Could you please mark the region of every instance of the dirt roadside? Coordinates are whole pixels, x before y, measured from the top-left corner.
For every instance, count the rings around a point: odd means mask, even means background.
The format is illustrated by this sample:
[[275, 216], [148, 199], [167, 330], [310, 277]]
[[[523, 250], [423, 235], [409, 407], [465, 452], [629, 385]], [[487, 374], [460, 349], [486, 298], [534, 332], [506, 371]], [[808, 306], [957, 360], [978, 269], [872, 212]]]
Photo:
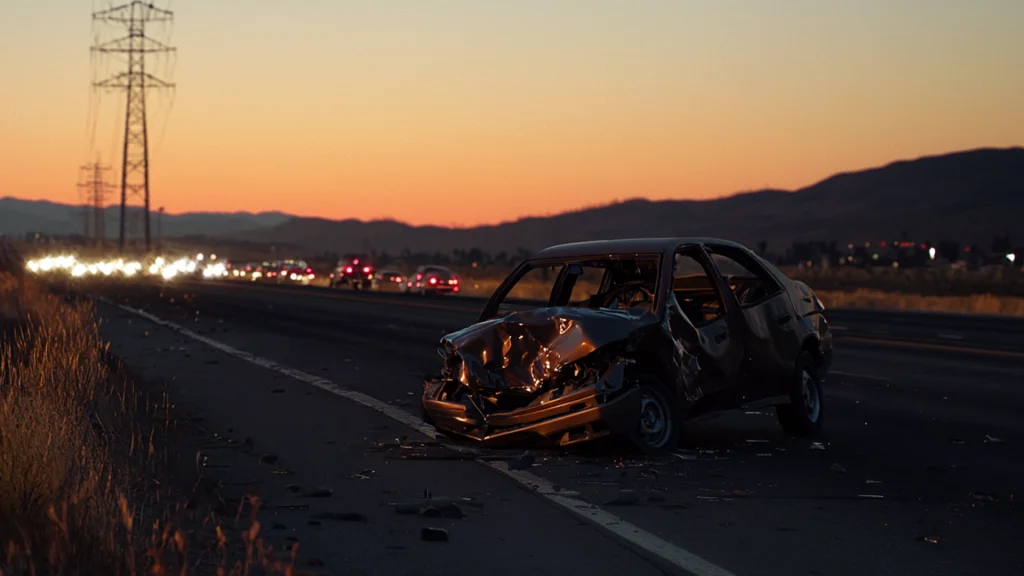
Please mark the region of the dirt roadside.
[[[657, 574], [661, 571], [592, 527], [584, 525], [473, 462], [456, 459], [449, 452], [414, 444], [409, 429], [370, 409], [209, 348], [111, 306], [100, 303], [101, 334], [128, 369], [151, 386], [166, 389], [180, 422], [187, 422], [192, 432], [180, 438], [179, 453], [190, 452], [215, 503], [223, 499], [222, 512], [238, 509], [250, 494], [260, 499], [260, 537], [283, 556], [295, 552], [297, 569], [336, 574], [476, 574], [499, 567], [502, 573], [550, 574], [572, 572]], [[431, 507], [422, 505], [425, 495], [433, 498]]]

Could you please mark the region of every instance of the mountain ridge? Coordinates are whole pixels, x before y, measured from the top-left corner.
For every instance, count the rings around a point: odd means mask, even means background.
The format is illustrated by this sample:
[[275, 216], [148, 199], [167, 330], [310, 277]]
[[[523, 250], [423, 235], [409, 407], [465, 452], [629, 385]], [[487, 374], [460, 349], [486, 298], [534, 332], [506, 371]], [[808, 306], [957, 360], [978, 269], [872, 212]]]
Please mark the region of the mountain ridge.
[[[636, 197], [603, 205], [584, 207], [549, 216], [527, 216], [514, 220], [468, 228], [453, 228], [436, 225], [413, 226], [393, 219], [360, 220], [301, 217], [279, 212], [197, 212], [163, 216], [163, 232], [166, 237], [204, 235], [253, 242], [291, 244], [313, 252], [340, 252], [370, 249], [398, 253], [406, 249], [431, 252], [477, 247], [491, 252], [529, 250], [561, 242], [628, 236], [722, 236], [750, 244], [763, 240], [775, 246], [801, 240], [863, 241], [874, 238], [894, 238], [902, 233], [921, 238], [987, 242], [994, 233], [1006, 233], [1020, 226], [1014, 214], [1024, 213], [1024, 146], [1004, 148], [985, 147], [894, 161], [862, 170], [839, 172], [797, 190], [769, 189], [746, 191], [710, 200], [652, 200]], [[44, 201], [25, 201], [0, 197], [0, 233], [7, 233], [12, 219], [23, 229], [29, 226], [43, 227], [45, 233], [73, 233], [81, 231], [81, 208]], [[116, 235], [118, 206], [107, 208], [107, 236]], [[31, 204], [9, 218], [4, 214], [18, 208], [16, 203]]]

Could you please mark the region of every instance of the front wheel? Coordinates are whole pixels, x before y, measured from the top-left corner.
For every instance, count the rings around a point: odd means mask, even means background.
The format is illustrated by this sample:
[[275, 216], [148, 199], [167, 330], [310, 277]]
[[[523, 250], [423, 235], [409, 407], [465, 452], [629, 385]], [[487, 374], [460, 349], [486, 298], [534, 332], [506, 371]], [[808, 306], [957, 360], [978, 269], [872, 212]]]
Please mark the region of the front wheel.
[[681, 433], [681, 421], [679, 412], [671, 401], [669, 395], [661, 384], [655, 380], [644, 378], [640, 383], [640, 417], [635, 430], [631, 437], [634, 444], [642, 451], [648, 454], [660, 454], [673, 450], [678, 443]]
[[808, 352], [802, 352], [798, 358], [791, 391], [789, 404], [777, 406], [776, 411], [780, 425], [787, 434], [794, 436], [812, 437], [818, 435], [822, 429], [824, 412], [824, 400], [820, 380], [818, 376], [817, 363]]

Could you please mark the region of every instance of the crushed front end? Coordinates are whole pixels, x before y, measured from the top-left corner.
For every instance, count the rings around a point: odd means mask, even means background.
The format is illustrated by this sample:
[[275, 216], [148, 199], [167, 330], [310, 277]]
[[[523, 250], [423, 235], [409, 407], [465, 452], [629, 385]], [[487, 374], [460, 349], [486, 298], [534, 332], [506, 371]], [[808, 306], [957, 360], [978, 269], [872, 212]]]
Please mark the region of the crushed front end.
[[522, 312], [471, 326], [443, 338], [441, 353], [445, 360], [441, 376], [426, 380], [422, 403], [429, 420], [440, 429], [489, 444], [543, 440], [562, 446], [590, 440], [611, 434], [627, 434], [636, 427], [640, 414], [639, 390], [626, 376], [631, 354], [644, 329], [656, 324], [655, 316], [625, 311], [554, 307]]

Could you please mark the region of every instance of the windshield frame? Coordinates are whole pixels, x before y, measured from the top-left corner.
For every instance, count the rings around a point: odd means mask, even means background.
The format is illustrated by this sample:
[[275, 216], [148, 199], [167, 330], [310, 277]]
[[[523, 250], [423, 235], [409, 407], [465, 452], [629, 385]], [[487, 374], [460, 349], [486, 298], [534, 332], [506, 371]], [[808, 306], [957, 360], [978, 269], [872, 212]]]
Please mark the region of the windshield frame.
[[[597, 255], [586, 254], [570, 257], [548, 258], [529, 258], [520, 263], [505, 279], [492, 294], [482, 310], [479, 321], [485, 321], [498, 317], [499, 306], [511, 304], [517, 309], [526, 310], [552, 306], [551, 298], [563, 284], [570, 265], [596, 261], [631, 260], [653, 261], [657, 269], [654, 290], [654, 300], [651, 311], [660, 317], [666, 307], [665, 290], [665, 274], [666, 258], [664, 253], [656, 252], [626, 252]], [[562, 269], [554, 280], [551, 293], [547, 301], [533, 300], [509, 299], [507, 297], [514, 287], [530, 270], [548, 266], [561, 266]], [[602, 288], [605, 283], [606, 279], [602, 279]]]

